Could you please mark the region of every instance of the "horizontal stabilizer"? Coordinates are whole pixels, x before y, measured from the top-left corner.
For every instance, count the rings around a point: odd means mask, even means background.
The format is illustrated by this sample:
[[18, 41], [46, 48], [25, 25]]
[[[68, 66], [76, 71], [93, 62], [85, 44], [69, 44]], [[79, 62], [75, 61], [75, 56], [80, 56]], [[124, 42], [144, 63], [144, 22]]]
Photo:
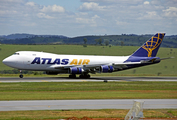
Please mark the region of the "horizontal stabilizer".
[[175, 58], [173, 57], [169, 57], [167, 58], [163, 58], [155, 60], [155, 61], [159, 61], [169, 59]]

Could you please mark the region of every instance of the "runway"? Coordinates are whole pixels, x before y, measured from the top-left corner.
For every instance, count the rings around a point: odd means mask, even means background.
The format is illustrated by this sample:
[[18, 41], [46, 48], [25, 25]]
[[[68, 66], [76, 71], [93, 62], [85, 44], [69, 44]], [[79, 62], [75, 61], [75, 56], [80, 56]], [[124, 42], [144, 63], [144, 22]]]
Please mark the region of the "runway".
[[103, 77], [105, 76], [101, 77], [94, 77], [94, 76], [89, 79], [83, 79], [77, 78], [73, 79], [66, 77], [26, 77], [22, 78], [14, 77], [2, 77], [0, 78], [0, 82], [107, 82], [111, 81], [118, 82], [122, 82], [127, 81], [125, 82], [138, 81], [176, 81], [177, 83], [177, 77]]
[[[65, 110], [84, 109], [129, 109], [132, 107], [134, 99], [115, 99], [109, 100], [110, 99], [106, 100], [41, 100], [23, 101], [0, 101], [0, 111], [11, 111], [30, 110]], [[144, 101], [144, 104], [143, 109], [177, 109], [177, 99], [141, 99], [139, 100]]]
[[[129, 109], [132, 107], [134, 99], [106, 99], [102, 100], [41, 100], [21, 101], [0, 101], [0, 111], [10, 111], [29, 110], [64, 110], [85, 109]], [[77, 78], [75, 79], [71, 79], [67, 77], [24, 77], [23, 79], [16, 77], [8, 77], [10, 78], [5, 77], [1, 77], [0, 79], [0, 83], [17, 82], [107, 82], [112, 81], [119, 82], [123, 82], [144, 81], [176, 81], [177, 83], [177, 77], [93, 77], [89, 79], [81, 79]], [[139, 100], [145, 101], [143, 109], [177, 109], [177, 99], [141, 99]]]

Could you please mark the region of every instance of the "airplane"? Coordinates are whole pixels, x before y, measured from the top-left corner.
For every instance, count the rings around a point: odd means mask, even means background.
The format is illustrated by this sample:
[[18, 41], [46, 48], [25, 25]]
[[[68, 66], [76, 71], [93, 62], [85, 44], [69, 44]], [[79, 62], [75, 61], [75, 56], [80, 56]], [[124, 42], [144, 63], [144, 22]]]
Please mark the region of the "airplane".
[[90, 78], [90, 73], [94, 74], [99, 73], [110, 73], [129, 69], [148, 65], [159, 63], [160, 61], [166, 59], [170, 59], [168, 58], [164, 58], [160, 59], [159, 57], [156, 57], [156, 55], [160, 46], [165, 35], [165, 33], [158, 33], [153, 36], [138, 49], [131, 55], [127, 56], [104, 56], [82, 55], [65, 55], [49, 53], [44, 52], [28, 51], [20, 51], [16, 52], [12, 55], [4, 59], [2, 62], [6, 65], [16, 69], [20, 70], [20, 75], [18, 77], [23, 78], [22, 70], [41, 71], [46, 71], [46, 74], [50, 75], [65, 74], [70, 74], [68, 78], [76, 78], [76, 74], [80, 74], [79, 78]]

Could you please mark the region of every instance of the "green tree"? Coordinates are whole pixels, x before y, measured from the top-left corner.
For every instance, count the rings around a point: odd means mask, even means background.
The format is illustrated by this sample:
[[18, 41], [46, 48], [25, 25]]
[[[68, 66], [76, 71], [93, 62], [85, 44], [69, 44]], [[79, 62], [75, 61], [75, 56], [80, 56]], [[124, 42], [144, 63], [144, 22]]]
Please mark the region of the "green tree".
[[87, 47], [87, 38], [84, 38], [83, 40], [84, 42], [83, 47]]
[[102, 41], [103, 41], [100, 37], [99, 39], [95, 39], [96, 43], [97, 44], [102, 45]]
[[95, 39], [96, 45], [98, 44], [98, 39]]
[[107, 39], [105, 42], [106, 47], [107, 46], [109, 45], [109, 41]]
[[99, 44], [102, 45], [102, 41], [103, 41], [100, 37], [99, 39]]
[[83, 47], [87, 47], [87, 44], [83, 44]]
[[85, 45], [86, 43], [87, 45], [87, 38], [85, 38], [83, 40]]
[[124, 44], [123, 40], [122, 42], [121, 40], [121, 46], [125, 45]]

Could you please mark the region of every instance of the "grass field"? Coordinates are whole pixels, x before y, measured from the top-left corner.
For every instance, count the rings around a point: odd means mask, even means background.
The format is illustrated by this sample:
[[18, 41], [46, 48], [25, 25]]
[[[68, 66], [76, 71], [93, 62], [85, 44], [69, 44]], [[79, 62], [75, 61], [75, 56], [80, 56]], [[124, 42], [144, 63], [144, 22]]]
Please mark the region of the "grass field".
[[[110, 82], [106, 83], [96, 82], [74, 82], [64, 83], [66, 82], [61, 83], [55, 82], [42, 82], [38, 83], [0, 83], [0, 100], [45, 100], [50, 99], [48, 100], [67, 99], [123, 99], [121, 98], [127, 99], [131, 98], [132, 99], [177, 99], [177, 82]], [[36, 111], [9, 111], [5, 112], [1, 111], [0, 114], [0, 120], [28, 120], [41, 119], [39, 120], [46, 119], [61, 119], [71, 117], [75, 117], [82, 118], [86, 116], [92, 118], [124, 118], [128, 111], [129, 110], [116, 110], [118, 109], [110, 110], [70, 110], [66, 111], [58, 110]], [[144, 110], [144, 116], [147, 118], [176, 118], [177, 114], [177, 109], [162, 109], [160, 110]]]
[[51, 100], [72, 99], [177, 99], [177, 82], [110, 82], [106, 83], [94, 82], [79, 82], [67, 83], [61, 82], [63, 83], [53, 82], [40, 82], [38, 83], [0, 83], [0, 100]]
[[[93, 118], [124, 118], [121, 120], [123, 120], [126, 115], [128, 112], [128, 110], [119, 110], [111, 109], [113, 110], [104, 109], [102, 110], [73, 110], [65, 111], [57, 110], [39, 111], [16, 111], [0, 112], [0, 120], [40, 120], [45, 119], [43, 120], [56, 119], [60, 119], [74, 117], [82, 118], [88, 116], [86, 117]], [[177, 110], [172, 109], [172, 110], [165, 109], [163, 110], [143, 110], [143, 111], [145, 118], [176, 118], [177, 114]]]
[[[90, 46], [84, 47], [81, 45], [6, 45], [2, 44], [1, 46], [0, 44], [0, 61], [1, 61], [5, 58], [8, 56], [12, 55], [14, 52], [19, 51], [41, 51], [54, 53], [59, 54], [70, 54], [89, 55], [99, 55], [118, 56], [124, 56], [132, 54], [132, 53], [140, 47], [136, 46], [122, 46], [124, 47], [118, 46], [107, 47], [99, 46]], [[116, 72], [109, 74], [100, 74], [102, 75], [115, 76], [130, 75], [151, 76], [155, 76], [159, 75], [164, 76], [177, 76], [177, 52], [177, 48], [160, 48], [158, 53], [157, 56], [162, 58], [171, 57], [171, 56], [175, 57], [174, 59], [170, 59], [162, 61], [159, 64], [147, 66], [139, 68], [127, 70], [126, 71]], [[0, 62], [0, 71], [3, 70], [10, 70], [13, 69], [9, 67], [4, 65], [2, 62]]]
[[[67, 83], [61, 83], [42, 82], [38, 83], [0, 83], [0, 100], [47, 100], [70, 99], [177, 99], [177, 82], [111, 82], [105, 83], [89, 82]], [[0, 61], [4, 60], [3, 59], [17, 51], [41, 51], [54, 53], [61, 54], [68, 54], [91, 55], [110, 55], [114, 56], [125, 55], [129, 55], [133, 53], [139, 47], [131, 46], [122, 46], [124, 47], [116, 46], [109, 47], [97, 46], [89, 46], [85, 48], [80, 45], [0, 45]], [[73, 117], [84, 117], [84, 116], [96, 118], [119, 117], [124, 118], [128, 111], [128, 110], [75, 110], [71, 111], [28, 111], [0, 112], [0, 119], [5, 120], [19, 120], [46, 119], [55, 119]], [[112, 73], [113, 74], [99, 74], [97, 75], [118, 76], [128, 75], [137, 76], [157, 76], [159, 72], [161, 76], [177, 76], [177, 67], [176, 63], [177, 59], [177, 48], [160, 48], [157, 56], [162, 58], [174, 56], [174, 59], [165, 60], [158, 64], [135, 69]], [[164, 118], [168, 118], [177, 116], [177, 110], [144, 110], [144, 116], [147, 117]], [[0, 62], [0, 70], [10, 70], [13, 69], [4, 65]]]

